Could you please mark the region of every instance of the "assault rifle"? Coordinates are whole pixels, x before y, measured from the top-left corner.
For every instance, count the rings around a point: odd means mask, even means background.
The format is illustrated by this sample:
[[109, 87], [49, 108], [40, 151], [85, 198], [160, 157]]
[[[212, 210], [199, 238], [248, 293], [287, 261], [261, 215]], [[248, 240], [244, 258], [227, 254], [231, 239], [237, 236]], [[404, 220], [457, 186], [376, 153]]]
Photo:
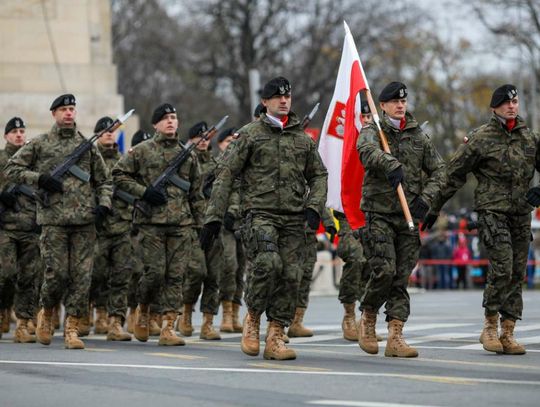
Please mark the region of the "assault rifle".
[[[69, 173], [84, 182], [89, 182], [91, 178], [89, 174], [80, 168], [77, 164], [84, 154], [91, 150], [94, 141], [100, 138], [105, 133], [114, 131], [124, 123], [133, 113], [135, 109], [132, 109], [124, 115], [119, 117], [115, 120], [107, 127], [87, 140], [85, 140], [74, 149], [64, 160], [64, 161], [54, 168], [49, 175], [54, 178], [60, 181]], [[44, 207], [50, 206], [49, 197], [47, 191], [38, 190], [35, 195], [37, 200], [39, 200]]]
[[319, 108], [320, 104], [319, 101], [313, 108], [310, 113], [305, 116], [302, 121], [302, 129], [304, 129], [305, 130], [310, 123], [317, 112]]
[[[215, 125], [210, 128], [201, 135], [199, 140], [195, 143], [188, 142], [184, 147], [174, 158], [167, 167], [150, 185], [165, 195], [166, 195], [166, 188], [169, 183], [185, 192], [189, 192], [191, 186], [190, 182], [181, 178], [176, 173], [181, 166], [190, 156], [192, 151], [204, 140], [210, 140], [223, 126], [228, 119], [229, 115], [226, 115]], [[144, 216], [149, 217], [151, 213], [150, 205], [142, 200], [135, 201], [135, 208], [139, 210]]]
[[[11, 184], [5, 191], [16, 196], [23, 195], [35, 201], [35, 193], [34, 189], [29, 186], [25, 184]], [[4, 204], [0, 203], [0, 217], [9, 209]], [[14, 212], [18, 212], [22, 209], [16, 200], [13, 208]]]

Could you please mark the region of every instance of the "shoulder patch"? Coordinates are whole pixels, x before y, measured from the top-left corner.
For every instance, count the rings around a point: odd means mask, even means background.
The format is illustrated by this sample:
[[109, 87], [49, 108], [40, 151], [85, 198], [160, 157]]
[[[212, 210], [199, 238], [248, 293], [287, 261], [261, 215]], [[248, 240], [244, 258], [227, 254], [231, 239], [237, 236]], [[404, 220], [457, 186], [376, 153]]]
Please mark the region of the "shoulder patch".
[[127, 151], [128, 155], [133, 155], [134, 150], [131, 146], [131, 148], [129, 148], [128, 153]]

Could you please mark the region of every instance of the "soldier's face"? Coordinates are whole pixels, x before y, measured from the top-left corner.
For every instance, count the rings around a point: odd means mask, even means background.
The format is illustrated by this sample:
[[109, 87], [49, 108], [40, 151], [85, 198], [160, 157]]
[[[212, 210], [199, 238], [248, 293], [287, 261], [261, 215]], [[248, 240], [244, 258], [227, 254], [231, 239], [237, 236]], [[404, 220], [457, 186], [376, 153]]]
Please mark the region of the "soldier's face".
[[112, 146], [115, 142], [115, 136], [114, 132], [106, 132], [108, 133], [104, 133], [98, 140], [98, 141], [101, 145], [108, 146]]
[[207, 151], [208, 149], [209, 144], [209, 140], [205, 139], [203, 141], [202, 137], [195, 137], [191, 139], [191, 143], [195, 144], [198, 143], [196, 148], [200, 151]]
[[174, 137], [178, 128], [178, 124], [179, 122], [176, 113], [169, 113], [164, 116], [159, 122], [154, 125], [154, 128], [159, 132], [169, 137]]
[[497, 107], [492, 109], [494, 112], [496, 114], [504, 119], [514, 119], [518, 115], [519, 107], [519, 100], [517, 96], [512, 99], [504, 102]]
[[393, 99], [387, 102], [381, 102], [380, 105], [381, 109], [390, 117], [393, 119], [397, 119], [399, 120], [406, 116], [405, 115], [407, 108], [407, 99], [404, 98], [400, 99]]
[[25, 129], [23, 128], [15, 128], [17, 129], [13, 129], [4, 136], [7, 143], [14, 144], [12, 145], [18, 146], [22, 146], [25, 142], [26, 137], [25, 134]]
[[291, 94], [285, 95], [276, 95], [268, 99], [261, 99], [262, 104], [266, 107], [267, 113], [275, 117], [281, 118], [288, 115], [291, 105]]
[[370, 113], [366, 113], [368, 114], [363, 114], [361, 115], [362, 123], [365, 125], [373, 122], [372, 114]]
[[234, 139], [233, 135], [229, 135], [231, 136], [228, 136], [222, 141], [218, 143], [218, 148], [219, 146], [220, 151], [225, 151], [229, 145]]
[[57, 125], [60, 127], [73, 127], [75, 123], [76, 115], [77, 112], [75, 106], [70, 105], [68, 106], [62, 106], [55, 109], [52, 113]]

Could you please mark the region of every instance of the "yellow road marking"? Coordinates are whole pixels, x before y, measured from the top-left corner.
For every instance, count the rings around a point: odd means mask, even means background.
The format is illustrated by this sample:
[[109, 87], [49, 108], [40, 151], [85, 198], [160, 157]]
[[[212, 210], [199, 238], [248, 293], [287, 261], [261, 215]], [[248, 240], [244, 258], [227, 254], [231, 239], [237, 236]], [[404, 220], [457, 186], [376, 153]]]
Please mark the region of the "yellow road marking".
[[462, 378], [458, 377], [434, 376], [412, 375], [403, 375], [402, 378], [423, 381], [448, 384], [469, 385], [476, 385], [479, 383], [473, 379]]
[[84, 350], [92, 352], [114, 352], [117, 350], [111, 349], [95, 348], [91, 348], [85, 347], [85, 349]]
[[154, 352], [152, 353], [143, 353], [146, 355], [174, 358], [178, 359], [187, 360], [206, 359], [206, 357], [194, 355], [178, 354], [174, 353]]
[[263, 363], [252, 363], [248, 365], [262, 368], [275, 369], [279, 369], [299, 371], [322, 371], [320, 372], [328, 371], [332, 371], [329, 369], [314, 367], [285, 365], [277, 363], [261, 362]]
[[474, 362], [470, 361], [450, 360], [439, 359], [421, 358], [417, 358], [416, 361], [425, 362], [430, 362], [443, 363], [465, 365], [473, 366], [494, 367], [499, 367], [515, 369], [534, 370], [540, 370], [539, 366], [512, 364], [492, 362]]

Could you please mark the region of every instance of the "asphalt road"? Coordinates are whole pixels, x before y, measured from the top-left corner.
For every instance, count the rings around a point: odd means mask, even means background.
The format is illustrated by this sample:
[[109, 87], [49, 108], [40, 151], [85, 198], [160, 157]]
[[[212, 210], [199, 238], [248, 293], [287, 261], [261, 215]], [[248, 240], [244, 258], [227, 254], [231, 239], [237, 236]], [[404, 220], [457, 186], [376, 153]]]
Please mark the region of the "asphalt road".
[[[292, 339], [291, 345], [299, 355], [295, 361], [276, 362], [245, 355], [239, 349], [239, 334], [225, 334], [222, 341], [200, 341], [197, 336], [189, 338], [186, 347], [159, 347], [156, 338], [148, 342], [110, 343], [101, 335], [92, 335], [84, 340], [88, 348], [82, 351], [64, 350], [62, 335], [57, 333], [50, 347], [37, 344], [20, 345], [11, 343], [11, 334], [5, 334], [0, 341], [0, 407], [21, 406], [157, 406], [341, 406], [386, 407], [397, 405], [432, 406], [540, 406], [540, 291], [525, 292], [524, 320], [517, 325], [516, 336], [527, 348], [528, 354], [520, 356], [496, 355], [483, 351], [477, 340], [482, 327], [481, 291], [432, 292], [412, 294], [412, 315], [405, 329], [407, 341], [418, 348], [420, 356], [415, 359], [384, 358], [384, 341], [378, 356], [364, 354], [357, 345], [341, 338], [341, 306], [334, 297], [313, 297], [306, 318], [306, 325], [315, 329], [316, 334], [313, 338]], [[377, 328], [379, 333], [386, 335], [386, 328], [381, 316]], [[195, 324], [200, 324], [200, 315], [196, 313]]]

